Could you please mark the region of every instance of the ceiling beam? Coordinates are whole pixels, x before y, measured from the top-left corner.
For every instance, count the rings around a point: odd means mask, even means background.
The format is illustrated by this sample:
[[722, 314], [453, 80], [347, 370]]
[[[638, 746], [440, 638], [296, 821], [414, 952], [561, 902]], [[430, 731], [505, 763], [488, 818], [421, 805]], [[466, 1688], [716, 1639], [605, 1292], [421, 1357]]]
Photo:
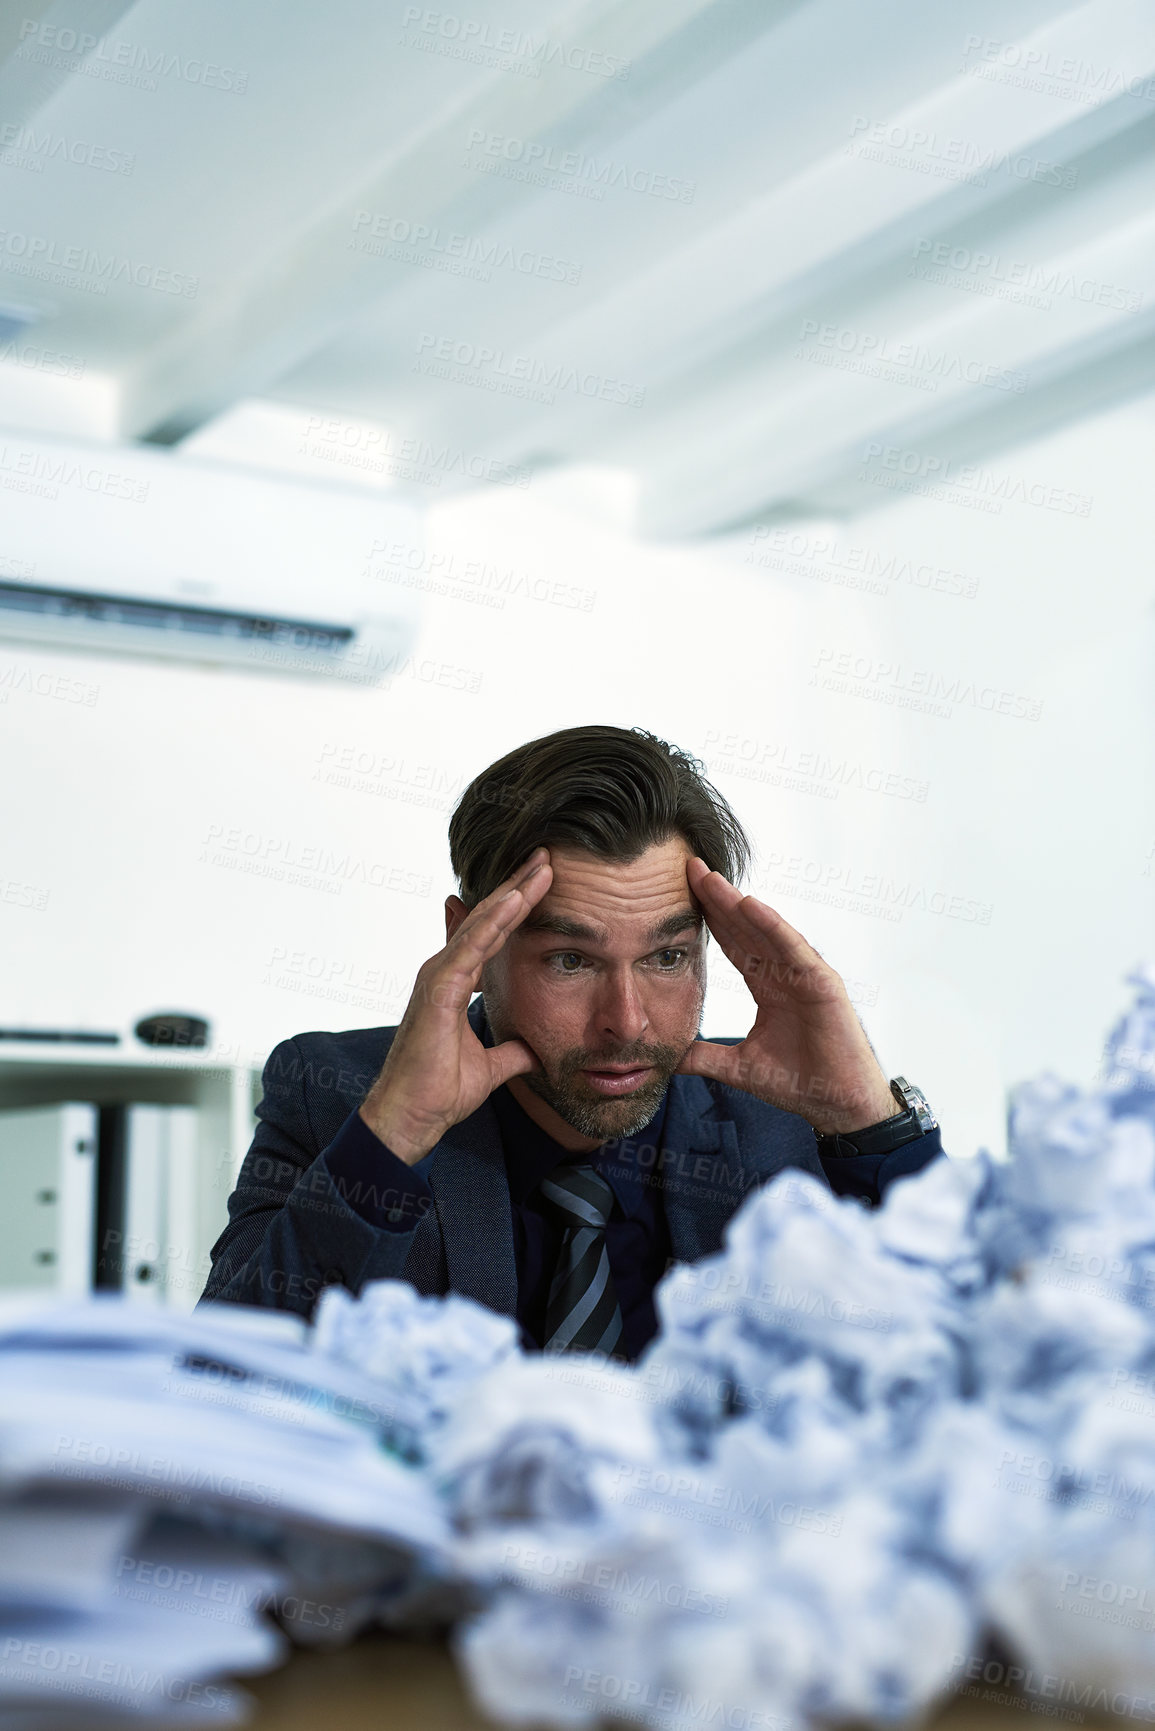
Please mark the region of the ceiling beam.
[[134, 6], [137, 0], [20, 0], [20, 4], [0, 9], [0, 119], [7, 125], [19, 125], [31, 119], [93, 54], [99, 43]]
[[[482, 185], [461, 163], [461, 140], [473, 126], [532, 138], [551, 128], [613, 130], [669, 100], [672, 88], [701, 76], [701, 60], [672, 61], [657, 75], [647, 75], [646, 63], [671, 36], [708, 17], [725, 20], [715, 52], [732, 52], [743, 30], [763, 28], [768, 0], [580, 0], [533, 23], [535, 32], [596, 40], [600, 50], [633, 63], [630, 80], [595, 85], [547, 59], [538, 79], [512, 79], [500, 72], [487, 73], [458, 101], [443, 106], [420, 133], [401, 143], [292, 237], [276, 257], [259, 261], [247, 275], [151, 352], [124, 381], [122, 433], [161, 442], [175, 442], [235, 401], [258, 394], [413, 276], [412, 264], [366, 257], [351, 244], [358, 213], [407, 211], [423, 222], [475, 233], [497, 211], [525, 203], [520, 183], [487, 178]], [[799, 0], [770, 0], [772, 16]]]

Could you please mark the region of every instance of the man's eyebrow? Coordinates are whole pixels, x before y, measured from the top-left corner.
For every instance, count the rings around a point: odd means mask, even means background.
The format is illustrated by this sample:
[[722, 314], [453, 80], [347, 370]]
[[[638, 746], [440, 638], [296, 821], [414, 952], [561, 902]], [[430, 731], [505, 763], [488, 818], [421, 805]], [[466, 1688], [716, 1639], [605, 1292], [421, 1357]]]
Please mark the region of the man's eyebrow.
[[699, 909], [687, 908], [669, 916], [650, 929], [648, 941], [655, 944], [659, 943], [664, 939], [672, 938], [692, 928], [697, 932], [701, 930], [703, 923], [703, 916]]
[[562, 916], [543, 913], [535, 913], [522, 922], [518, 929], [523, 932], [542, 933], [595, 944], [604, 944], [609, 937], [605, 931]]
[[[596, 945], [604, 945], [609, 939], [604, 929], [589, 926], [563, 916], [540, 912], [530, 915], [518, 928], [523, 932], [540, 933]], [[701, 929], [703, 918], [699, 910], [687, 908], [665, 917], [648, 931], [646, 942], [656, 945], [692, 928], [697, 932]]]

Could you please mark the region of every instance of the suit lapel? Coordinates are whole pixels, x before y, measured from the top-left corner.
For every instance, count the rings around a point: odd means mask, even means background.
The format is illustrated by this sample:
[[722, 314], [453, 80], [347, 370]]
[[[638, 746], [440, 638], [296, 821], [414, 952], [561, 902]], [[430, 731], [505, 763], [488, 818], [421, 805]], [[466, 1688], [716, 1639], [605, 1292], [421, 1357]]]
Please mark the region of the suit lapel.
[[736, 1126], [729, 1118], [717, 1116], [718, 1108], [702, 1077], [672, 1077], [663, 1150], [663, 1195], [673, 1257], [679, 1261], [693, 1261], [719, 1250], [723, 1230], [745, 1193]]

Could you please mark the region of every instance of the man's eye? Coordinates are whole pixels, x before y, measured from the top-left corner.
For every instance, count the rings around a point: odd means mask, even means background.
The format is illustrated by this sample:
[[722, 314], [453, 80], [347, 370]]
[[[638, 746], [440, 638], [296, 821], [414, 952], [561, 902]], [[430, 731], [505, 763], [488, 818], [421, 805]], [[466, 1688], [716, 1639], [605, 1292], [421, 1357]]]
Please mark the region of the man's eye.
[[[582, 964], [582, 957], [575, 952], [562, 952], [551, 958], [562, 973], [569, 973], [578, 972]], [[573, 967], [566, 964], [577, 964]]]
[[685, 958], [688, 952], [683, 949], [665, 949], [657, 953], [660, 971], [673, 971]]

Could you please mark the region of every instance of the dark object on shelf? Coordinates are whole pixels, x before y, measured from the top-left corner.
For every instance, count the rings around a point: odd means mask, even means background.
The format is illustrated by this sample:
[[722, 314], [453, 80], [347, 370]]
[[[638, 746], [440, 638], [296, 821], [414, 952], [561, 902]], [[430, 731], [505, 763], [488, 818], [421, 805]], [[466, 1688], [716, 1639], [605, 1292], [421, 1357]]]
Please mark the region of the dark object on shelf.
[[161, 1012], [141, 1019], [136, 1025], [134, 1031], [138, 1039], [149, 1046], [204, 1047], [208, 1044], [209, 1025], [204, 1019], [182, 1013], [172, 1012]]
[[51, 1029], [47, 1030], [0, 1028], [0, 1040], [28, 1042], [43, 1042], [77, 1044], [119, 1045], [121, 1038], [118, 1033]]
[[124, 1277], [124, 1239], [127, 1163], [126, 1159], [127, 1115], [125, 1105], [119, 1104], [99, 1107], [96, 1181], [96, 1252], [92, 1285], [97, 1290], [122, 1290], [126, 1284]]

